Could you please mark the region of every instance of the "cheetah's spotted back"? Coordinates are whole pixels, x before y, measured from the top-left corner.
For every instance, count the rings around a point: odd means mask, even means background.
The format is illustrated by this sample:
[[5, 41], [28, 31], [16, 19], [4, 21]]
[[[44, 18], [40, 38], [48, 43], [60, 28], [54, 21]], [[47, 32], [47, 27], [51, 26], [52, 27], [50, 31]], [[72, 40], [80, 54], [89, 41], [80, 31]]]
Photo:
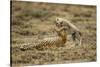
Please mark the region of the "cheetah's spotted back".
[[61, 26], [63, 27], [57, 27], [56, 25], [55, 30], [56, 34], [57, 32], [57, 36], [53, 37], [50, 37], [42, 39], [43, 40], [38, 40], [38, 42], [33, 44], [32, 46], [28, 45], [26, 45], [20, 48], [24, 49], [28, 48], [26, 49], [35, 48], [40, 48], [51, 47], [55, 47], [53, 46], [57, 47], [60, 46], [64, 46], [64, 45], [66, 42], [67, 38], [65, 37], [67, 37], [67, 33], [66, 32], [65, 27]]

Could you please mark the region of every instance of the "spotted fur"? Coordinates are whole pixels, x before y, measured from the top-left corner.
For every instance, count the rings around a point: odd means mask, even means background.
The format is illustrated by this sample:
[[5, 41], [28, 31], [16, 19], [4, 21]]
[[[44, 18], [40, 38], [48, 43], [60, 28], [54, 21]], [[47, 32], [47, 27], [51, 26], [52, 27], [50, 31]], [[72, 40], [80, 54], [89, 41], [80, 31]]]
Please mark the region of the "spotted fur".
[[37, 49], [49, 47], [56, 47], [60, 46], [61, 47], [62, 45], [63, 47], [66, 42], [67, 38], [65, 37], [67, 37], [67, 33], [66, 32], [65, 27], [59, 27], [61, 28], [55, 27], [55, 32], [58, 34], [56, 35], [58, 36], [45, 38], [41, 40], [38, 40], [38, 42], [33, 44], [34, 45], [30, 44], [32, 45], [25, 45], [20, 48], [23, 49], [27, 49], [36, 48]]

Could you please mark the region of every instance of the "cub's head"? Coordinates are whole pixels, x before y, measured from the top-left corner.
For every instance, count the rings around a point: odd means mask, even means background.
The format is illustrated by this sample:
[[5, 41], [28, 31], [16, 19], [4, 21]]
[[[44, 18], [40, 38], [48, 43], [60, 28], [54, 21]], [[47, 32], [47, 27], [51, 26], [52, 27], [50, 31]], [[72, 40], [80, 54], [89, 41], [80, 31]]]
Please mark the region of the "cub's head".
[[56, 17], [55, 24], [58, 28], [65, 27], [67, 29], [69, 29], [70, 28], [63, 18]]
[[63, 27], [64, 25], [64, 21], [60, 18], [57, 17], [55, 21], [56, 26], [59, 27]]

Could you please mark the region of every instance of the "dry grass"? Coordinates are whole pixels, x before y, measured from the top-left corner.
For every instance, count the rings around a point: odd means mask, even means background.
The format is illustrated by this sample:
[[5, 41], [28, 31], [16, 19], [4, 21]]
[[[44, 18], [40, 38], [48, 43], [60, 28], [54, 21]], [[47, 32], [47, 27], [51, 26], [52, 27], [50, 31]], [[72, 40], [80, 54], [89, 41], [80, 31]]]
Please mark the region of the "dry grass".
[[[12, 4], [12, 22], [11, 37], [12, 35], [11, 42], [11, 50], [12, 48], [11, 55], [11, 59], [12, 65], [34, 65], [49, 64], [66, 63], [83, 62], [97, 61], [96, 60], [96, 7], [94, 6], [90, 6], [72, 5], [57, 4], [43, 3], [39, 3], [25, 2], [13, 1]], [[51, 36], [56, 35], [53, 30], [54, 23], [55, 19], [55, 17], [63, 17], [68, 19], [80, 29], [82, 29], [81, 30], [83, 34], [83, 39], [82, 46], [75, 46], [72, 42], [72, 41], [69, 36], [67, 42], [65, 45], [65, 47], [61, 47], [47, 48], [42, 50], [32, 49], [24, 51], [20, 50], [20, 48], [15, 46], [19, 46], [23, 44], [33, 43], [39, 39], [43, 39], [42, 38]], [[67, 35], [70, 36], [70, 35], [71, 34]]]

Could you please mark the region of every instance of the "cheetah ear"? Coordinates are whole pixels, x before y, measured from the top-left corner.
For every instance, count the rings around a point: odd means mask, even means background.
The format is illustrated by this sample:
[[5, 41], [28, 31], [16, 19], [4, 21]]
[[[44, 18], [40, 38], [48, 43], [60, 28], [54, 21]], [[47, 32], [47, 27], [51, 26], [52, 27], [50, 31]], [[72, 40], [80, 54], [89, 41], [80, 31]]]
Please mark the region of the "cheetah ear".
[[60, 18], [56, 17], [56, 21], [59, 21], [59, 19]]
[[59, 20], [57, 16], [54, 22], [54, 24], [57, 24], [57, 20], [58, 22]]

